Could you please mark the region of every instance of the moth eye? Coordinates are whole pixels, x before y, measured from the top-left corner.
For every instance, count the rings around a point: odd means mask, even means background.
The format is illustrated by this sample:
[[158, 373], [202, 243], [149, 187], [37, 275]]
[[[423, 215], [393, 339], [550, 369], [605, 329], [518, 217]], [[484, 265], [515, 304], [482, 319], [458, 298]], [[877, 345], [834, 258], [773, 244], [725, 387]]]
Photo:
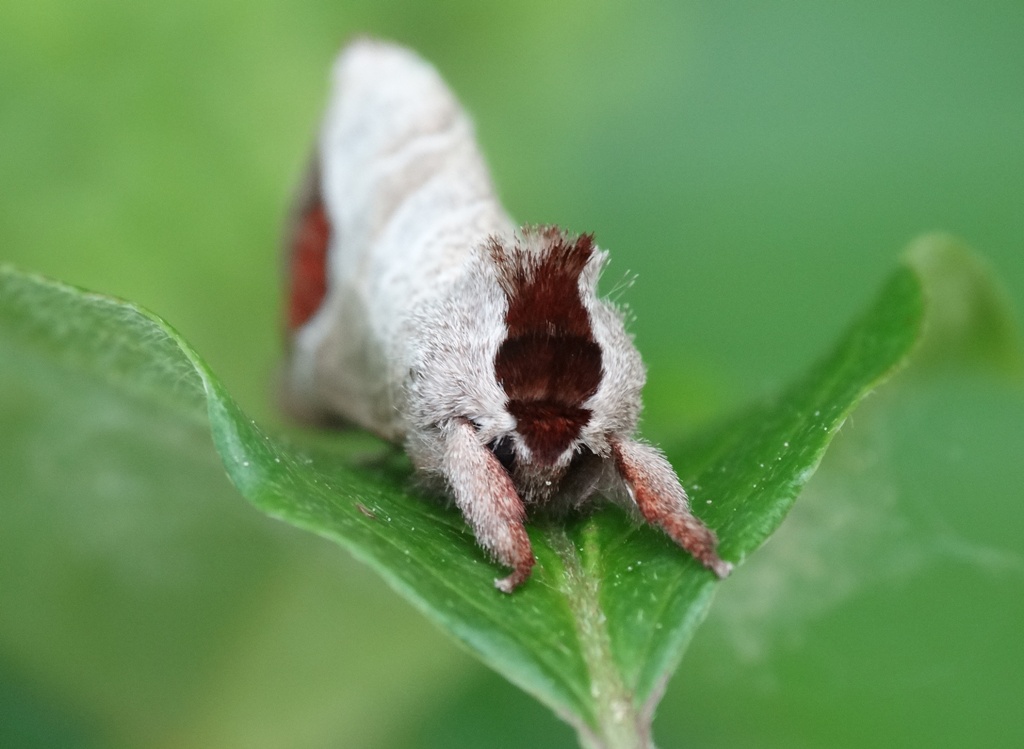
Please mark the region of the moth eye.
[[511, 437], [507, 436], [500, 439], [492, 441], [488, 446], [495, 456], [508, 472], [514, 471], [516, 460], [513, 443]]

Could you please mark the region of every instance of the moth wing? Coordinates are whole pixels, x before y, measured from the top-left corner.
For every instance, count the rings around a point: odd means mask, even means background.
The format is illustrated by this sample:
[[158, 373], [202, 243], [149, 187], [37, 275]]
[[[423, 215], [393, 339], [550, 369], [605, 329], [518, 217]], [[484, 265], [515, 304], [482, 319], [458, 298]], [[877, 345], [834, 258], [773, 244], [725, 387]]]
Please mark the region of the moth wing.
[[487, 167], [476, 143], [471, 120], [434, 68], [406, 48], [373, 40], [358, 40], [344, 49], [334, 64], [330, 99], [305, 187], [300, 195], [286, 246], [289, 269], [289, 359], [285, 376], [285, 404], [294, 415], [307, 420], [341, 418], [372, 430], [389, 440], [402, 440], [407, 426], [402, 409], [402, 384], [409, 371], [407, 322], [412, 311], [435, 295], [439, 286], [466, 264], [472, 251], [491, 234], [510, 234], [515, 227], [497, 199]]

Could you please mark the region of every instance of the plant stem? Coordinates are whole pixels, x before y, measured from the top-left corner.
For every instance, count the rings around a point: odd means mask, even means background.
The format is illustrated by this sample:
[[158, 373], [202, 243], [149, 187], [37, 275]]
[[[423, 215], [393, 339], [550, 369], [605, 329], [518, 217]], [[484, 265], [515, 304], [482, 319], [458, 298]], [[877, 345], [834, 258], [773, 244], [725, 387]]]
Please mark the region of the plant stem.
[[562, 589], [573, 612], [577, 635], [590, 678], [590, 693], [593, 700], [596, 725], [580, 726], [579, 739], [583, 749], [654, 749], [651, 737], [649, 720], [636, 705], [635, 697], [625, 684], [612, 652], [605, 614], [600, 603], [600, 571], [586, 561], [600, 558], [597, 553], [586, 553], [596, 541], [590, 532], [584, 530], [583, 555], [563, 529], [552, 529], [547, 533], [552, 546], [558, 552], [564, 566]]

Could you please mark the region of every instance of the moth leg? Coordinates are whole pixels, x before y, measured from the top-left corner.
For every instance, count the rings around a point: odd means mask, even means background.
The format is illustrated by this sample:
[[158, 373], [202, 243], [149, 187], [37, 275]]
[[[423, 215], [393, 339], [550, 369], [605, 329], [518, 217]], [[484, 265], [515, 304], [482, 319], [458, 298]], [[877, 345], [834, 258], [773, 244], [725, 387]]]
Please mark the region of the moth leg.
[[690, 510], [688, 498], [669, 462], [656, 448], [633, 440], [615, 440], [612, 445], [616, 467], [637, 507], [648, 522], [660, 526], [671, 538], [705, 566], [713, 571], [721, 578], [728, 576], [733, 566], [719, 557], [716, 551], [717, 539], [713, 531], [703, 524]]
[[479, 545], [501, 564], [513, 568], [513, 572], [505, 578], [495, 580], [495, 586], [503, 592], [510, 593], [529, 577], [535, 560], [527, 533], [524, 526], [525, 508], [509, 475], [493, 453], [481, 444], [472, 425], [466, 419], [455, 419], [443, 431], [446, 438], [442, 469], [451, 489], [455, 502], [473, 531]]

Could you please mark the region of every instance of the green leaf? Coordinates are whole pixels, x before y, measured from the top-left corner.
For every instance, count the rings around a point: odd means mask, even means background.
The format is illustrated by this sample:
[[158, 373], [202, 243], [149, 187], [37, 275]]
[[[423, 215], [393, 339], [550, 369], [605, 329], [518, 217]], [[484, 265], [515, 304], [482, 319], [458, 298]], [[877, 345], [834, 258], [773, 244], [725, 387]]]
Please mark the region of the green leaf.
[[[94, 402], [96, 389], [136, 402], [144, 417], [157, 408], [159, 419], [139, 418], [139, 461], [157, 471], [160, 458], [180, 462], [180, 446], [168, 450], [153, 434], [189, 433], [205, 418], [229, 477], [246, 498], [266, 513], [338, 542], [377, 571], [408, 600], [488, 664], [546, 704], [575, 727], [586, 744], [609, 747], [648, 746], [651, 717], [666, 682], [707, 610], [718, 581], [656, 530], [636, 524], [615, 508], [601, 508], [590, 516], [565, 523], [540, 520], [529, 529], [539, 562], [530, 583], [511, 597], [496, 592], [490, 582], [502, 572], [486, 561], [457, 512], [412, 490], [409, 465], [388, 447], [360, 434], [269, 435], [245, 415], [202, 360], [165, 322], [136, 306], [7, 269], [0, 273], [0, 345], [9, 380], [46, 375], [54, 367], [82, 381], [84, 402]], [[973, 314], [927, 316], [934, 330], [961, 332], [946, 339], [977, 342], [976, 328], [997, 329], [979, 349], [1012, 369], [1018, 359], [1006, 354], [1013, 332], [983, 273], [973, 272], [973, 262], [949, 240], [937, 236], [922, 241], [894, 273], [865, 314], [846, 332], [836, 349], [780, 394], [667, 451], [691, 492], [695, 511], [720, 533], [722, 556], [740, 563], [776, 529], [852, 407], [901, 365], [923, 336], [928, 293], [938, 294], [934, 305], [946, 310], [958, 303]], [[975, 279], [969, 284], [935, 284], [935, 277]], [[26, 424], [34, 418], [29, 407], [22, 416]], [[85, 408], [79, 418], [98, 418]]]

